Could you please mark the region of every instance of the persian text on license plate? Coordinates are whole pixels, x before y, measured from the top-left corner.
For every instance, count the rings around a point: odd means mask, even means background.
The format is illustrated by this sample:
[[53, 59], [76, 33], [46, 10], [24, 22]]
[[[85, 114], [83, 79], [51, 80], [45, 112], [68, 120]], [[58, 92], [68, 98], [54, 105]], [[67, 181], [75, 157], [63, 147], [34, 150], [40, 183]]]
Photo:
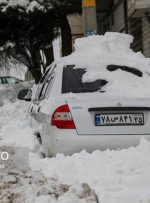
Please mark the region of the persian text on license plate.
[[96, 114], [95, 117], [95, 125], [98, 126], [105, 126], [122, 125], [144, 125], [144, 115], [142, 113], [134, 114], [136, 113], [126, 114], [128, 113], [124, 114], [117, 114], [113, 113], [115, 114]]

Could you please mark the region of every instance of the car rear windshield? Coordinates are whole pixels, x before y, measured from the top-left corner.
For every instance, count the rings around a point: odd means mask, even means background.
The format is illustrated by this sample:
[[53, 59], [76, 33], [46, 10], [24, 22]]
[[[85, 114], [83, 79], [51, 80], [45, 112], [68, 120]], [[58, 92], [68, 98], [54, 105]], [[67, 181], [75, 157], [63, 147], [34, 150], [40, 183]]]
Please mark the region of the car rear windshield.
[[107, 81], [105, 80], [99, 79], [95, 81], [91, 82], [82, 82], [82, 77], [85, 72], [86, 74], [86, 70], [81, 68], [73, 68], [76, 66], [72, 65], [67, 65], [69, 66], [64, 67], [63, 71], [62, 86], [62, 93], [78, 93], [95, 92], [99, 91], [101, 92], [105, 92], [100, 88], [107, 84]]

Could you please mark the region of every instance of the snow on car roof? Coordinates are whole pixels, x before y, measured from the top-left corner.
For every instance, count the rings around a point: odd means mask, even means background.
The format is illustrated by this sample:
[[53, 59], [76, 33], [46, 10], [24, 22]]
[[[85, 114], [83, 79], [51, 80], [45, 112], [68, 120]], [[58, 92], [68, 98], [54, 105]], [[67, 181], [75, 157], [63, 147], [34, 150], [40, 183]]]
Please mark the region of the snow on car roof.
[[[145, 97], [150, 97], [150, 93], [149, 89], [150, 85], [150, 59], [144, 57], [144, 55], [140, 52], [135, 53], [130, 47], [133, 41], [133, 37], [131, 35], [119, 33], [112, 32], [108, 32], [104, 35], [88, 36], [90, 37], [76, 39], [75, 44], [75, 52], [68, 56], [61, 59], [60, 62], [61, 66], [75, 64], [75, 68], [82, 68], [86, 69], [86, 73], [82, 77], [83, 82], [90, 82], [94, 81], [98, 79], [104, 79], [108, 81], [107, 85], [102, 88], [105, 90], [105, 95], [120, 96]], [[139, 76], [128, 71], [122, 70], [127, 68], [134, 69], [142, 74], [142, 77]], [[113, 71], [108, 70], [108, 66], [115, 65], [123, 67], [124, 68], [118, 68]]]
[[127, 66], [132, 67], [139, 69], [143, 71], [149, 71], [150, 73], [150, 59], [144, 57], [144, 55], [140, 52], [135, 53], [130, 47], [132, 42], [133, 42], [133, 38], [131, 35], [120, 33], [111, 32], [107, 32], [105, 35], [101, 35], [91, 36], [83, 38], [79, 38], [75, 40], [75, 52], [73, 52], [70, 56], [66, 57], [63, 58], [63, 61], [71, 64], [75, 64], [78, 66], [86, 66], [86, 69], [98, 69], [99, 71], [106, 70], [106, 66], [111, 64]]

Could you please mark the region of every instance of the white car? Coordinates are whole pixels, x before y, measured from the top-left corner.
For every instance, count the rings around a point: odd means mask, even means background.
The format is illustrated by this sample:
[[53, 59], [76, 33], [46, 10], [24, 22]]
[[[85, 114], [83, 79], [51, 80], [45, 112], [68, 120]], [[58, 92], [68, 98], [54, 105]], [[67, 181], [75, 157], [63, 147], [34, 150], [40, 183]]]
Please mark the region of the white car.
[[[80, 39], [76, 41], [76, 51], [71, 55], [61, 59], [53, 64], [45, 73], [39, 84], [30, 109], [30, 115], [37, 124], [37, 129], [41, 138], [44, 150], [45, 156], [52, 156], [58, 153], [71, 154], [80, 151], [84, 149], [90, 152], [97, 149], [103, 150], [108, 148], [111, 149], [126, 148], [130, 146], [134, 146], [138, 144], [141, 136], [143, 136], [150, 140], [150, 74], [150, 60], [145, 58], [142, 54], [133, 52], [129, 47], [133, 37], [128, 35], [116, 33], [108, 33], [103, 36], [98, 36]], [[120, 38], [121, 45], [118, 43]]]

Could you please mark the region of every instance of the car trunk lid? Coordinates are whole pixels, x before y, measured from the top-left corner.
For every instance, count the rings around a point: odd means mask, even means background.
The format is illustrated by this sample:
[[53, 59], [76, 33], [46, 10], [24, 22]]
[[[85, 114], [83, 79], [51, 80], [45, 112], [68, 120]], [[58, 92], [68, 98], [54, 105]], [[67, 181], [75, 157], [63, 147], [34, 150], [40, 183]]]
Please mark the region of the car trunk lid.
[[72, 99], [67, 99], [68, 104], [76, 127], [77, 133], [80, 135], [98, 135], [111, 134], [115, 135], [120, 134], [150, 134], [150, 99], [125, 98], [104, 98], [100, 96], [92, 96], [92, 94], [87, 95], [83, 98], [79, 97]]

